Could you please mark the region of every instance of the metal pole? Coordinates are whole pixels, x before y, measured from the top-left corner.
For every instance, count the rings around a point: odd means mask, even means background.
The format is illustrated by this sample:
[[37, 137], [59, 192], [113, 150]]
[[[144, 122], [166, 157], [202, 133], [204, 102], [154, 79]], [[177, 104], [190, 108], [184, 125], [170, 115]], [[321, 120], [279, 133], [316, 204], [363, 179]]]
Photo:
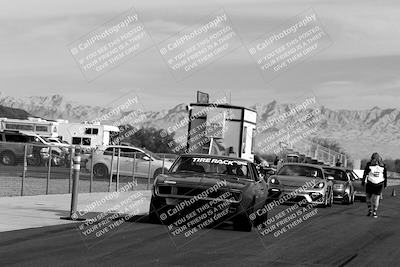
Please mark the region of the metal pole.
[[27, 166], [27, 145], [25, 145], [24, 148], [24, 156], [23, 169], [21, 185], [21, 196], [23, 196], [24, 182], [26, 176]]
[[46, 195], [48, 194], [49, 190], [49, 186], [51, 171], [51, 156], [52, 148], [50, 145], [49, 149], [49, 153], [48, 166], [47, 178], [46, 183]]
[[92, 193], [93, 176], [93, 166], [94, 168], [93, 160], [93, 156], [94, 152], [92, 149], [91, 154], [91, 160], [90, 175], [90, 181], [89, 192]]
[[70, 158], [69, 163], [70, 161], [69, 168], [70, 166], [69, 182], [69, 188], [68, 193], [71, 193], [71, 189], [73, 174], [73, 157], [75, 153], [75, 148], [71, 147], [69, 151], [70, 151]]
[[151, 159], [150, 157], [149, 162], [148, 175], [147, 188], [146, 186], [147, 190], [149, 190], [150, 186], [150, 182], [151, 170]]
[[120, 164], [120, 153], [121, 149], [118, 149], [117, 165], [117, 169], [116, 184], [116, 192], [120, 191], [119, 190], [119, 180]]
[[77, 211], [78, 191], [78, 186], [79, 180], [80, 168], [81, 156], [76, 154], [75, 155], [73, 159], [73, 179], [72, 190], [71, 203], [70, 218], [75, 219], [77, 218]]
[[133, 184], [135, 182], [135, 178], [136, 164], [136, 152], [134, 152], [133, 165], [132, 181]]
[[109, 188], [109, 192], [111, 192], [112, 183], [113, 169], [113, 161], [115, 152], [115, 148], [113, 148], [113, 150], [111, 160], [110, 173]]
[[165, 158], [165, 152], [163, 155], [162, 169], [162, 174], [164, 174]]

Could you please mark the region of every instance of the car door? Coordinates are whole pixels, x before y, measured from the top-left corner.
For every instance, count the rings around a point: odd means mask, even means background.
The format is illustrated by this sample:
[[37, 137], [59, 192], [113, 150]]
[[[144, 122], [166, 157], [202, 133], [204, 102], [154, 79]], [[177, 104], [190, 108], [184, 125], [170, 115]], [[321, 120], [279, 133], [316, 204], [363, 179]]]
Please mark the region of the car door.
[[265, 199], [266, 201], [268, 191], [267, 189], [267, 185], [264, 179], [261, 178], [258, 174], [258, 172], [254, 164], [250, 163], [249, 166], [250, 169], [252, 173], [253, 178], [255, 182], [255, 189], [256, 205], [254, 208], [256, 209], [261, 208], [265, 203]]
[[127, 176], [131, 176], [133, 171], [133, 159], [135, 150], [131, 149], [133, 148], [125, 147], [121, 147], [120, 150], [120, 174], [123, 175]]
[[149, 169], [149, 162], [151, 162], [151, 158], [145, 153], [142, 151], [137, 149], [133, 149], [134, 153], [135, 169], [135, 176], [147, 178], [148, 177]]

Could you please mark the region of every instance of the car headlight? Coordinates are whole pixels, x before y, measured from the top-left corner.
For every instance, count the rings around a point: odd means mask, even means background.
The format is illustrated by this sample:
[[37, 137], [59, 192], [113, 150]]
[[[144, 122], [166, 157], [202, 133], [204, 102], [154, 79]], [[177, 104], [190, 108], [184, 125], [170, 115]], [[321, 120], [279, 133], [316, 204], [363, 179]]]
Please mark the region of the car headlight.
[[278, 185], [279, 183], [279, 181], [275, 178], [271, 178], [270, 181], [273, 185], [274, 184]]
[[316, 188], [322, 188], [326, 185], [325, 184], [324, 182], [321, 182], [317, 184], [313, 187]]

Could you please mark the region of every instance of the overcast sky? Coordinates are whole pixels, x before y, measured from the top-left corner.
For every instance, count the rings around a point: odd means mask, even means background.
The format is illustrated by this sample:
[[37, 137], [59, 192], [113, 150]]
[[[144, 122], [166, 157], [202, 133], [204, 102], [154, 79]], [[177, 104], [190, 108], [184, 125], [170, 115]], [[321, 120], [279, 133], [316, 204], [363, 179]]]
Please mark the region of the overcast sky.
[[[395, 0], [388, 1], [362, 0], [357, 1], [341, 0], [312, 1], [286, 0], [269, 1], [265, 0], [249, 1], [222, 0], [182, 1], [128, 1], [36, 0], [14, 0], [2, 4], [0, 11], [0, 89], [1, 95], [19, 96], [61, 94], [70, 100], [83, 104], [102, 105], [134, 89], [147, 110], [157, 110], [168, 108], [183, 102], [188, 103], [194, 101], [196, 90], [208, 91], [214, 99], [232, 93], [232, 104], [248, 106], [258, 103], [268, 103], [275, 99], [281, 102], [290, 102], [312, 90], [321, 104], [333, 109], [367, 109], [376, 106], [384, 108], [400, 108], [400, 2]], [[220, 8], [224, 8], [244, 44], [248, 44], [308, 8], [313, 8], [333, 42], [331, 46], [269, 82], [263, 80], [257, 67], [244, 46], [182, 81], [175, 81], [157, 49], [153, 47], [90, 83], [85, 80], [66, 46], [131, 7], [136, 9], [147, 30], [157, 44]]]

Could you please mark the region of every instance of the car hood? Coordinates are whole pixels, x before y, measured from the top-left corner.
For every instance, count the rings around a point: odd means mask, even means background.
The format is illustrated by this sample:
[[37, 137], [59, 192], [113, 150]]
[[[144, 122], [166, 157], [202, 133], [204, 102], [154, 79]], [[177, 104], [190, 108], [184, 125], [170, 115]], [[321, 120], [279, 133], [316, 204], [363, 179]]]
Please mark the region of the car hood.
[[296, 187], [300, 188], [300, 187], [308, 185], [309, 188], [318, 183], [324, 181], [326, 181], [320, 178], [316, 178], [301, 176], [292, 176], [278, 175], [274, 175], [270, 177], [270, 179], [275, 178], [279, 181], [279, 185], [284, 186], [292, 187]]
[[206, 187], [213, 186], [217, 184], [221, 185], [221, 187], [234, 188], [241, 189], [248, 186], [249, 182], [243, 179], [239, 179], [234, 177], [227, 176], [223, 176], [208, 174], [184, 173], [173, 173], [169, 174], [159, 175], [157, 178], [157, 184], [165, 183], [190, 186], [197, 187], [202, 186]]

